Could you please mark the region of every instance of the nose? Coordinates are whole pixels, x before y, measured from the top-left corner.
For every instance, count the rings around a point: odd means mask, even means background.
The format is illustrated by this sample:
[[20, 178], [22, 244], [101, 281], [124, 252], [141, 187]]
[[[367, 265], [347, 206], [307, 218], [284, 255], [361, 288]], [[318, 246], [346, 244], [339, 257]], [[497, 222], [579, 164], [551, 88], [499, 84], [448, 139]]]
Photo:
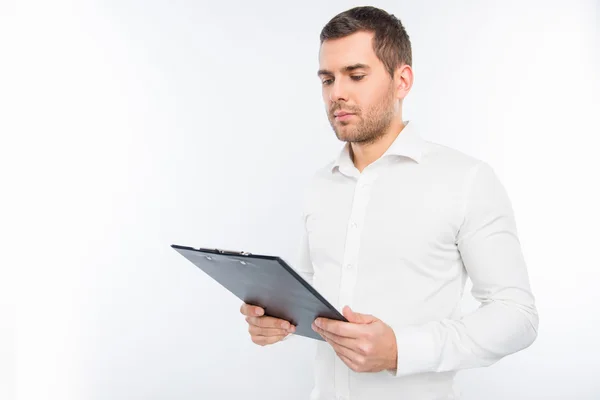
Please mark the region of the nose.
[[334, 81], [334, 82], [330, 87], [329, 99], [331, 102], [335, 102], [341, 100], [347, 101], [347, 91], [344, 86], [340, 79], [338, 79]]

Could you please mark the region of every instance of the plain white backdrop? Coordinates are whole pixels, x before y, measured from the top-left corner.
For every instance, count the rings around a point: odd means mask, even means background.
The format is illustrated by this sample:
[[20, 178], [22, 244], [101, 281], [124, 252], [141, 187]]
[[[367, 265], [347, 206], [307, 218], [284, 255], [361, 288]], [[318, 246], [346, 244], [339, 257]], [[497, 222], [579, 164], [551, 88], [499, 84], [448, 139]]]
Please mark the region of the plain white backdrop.
[[[341, 146], [327, 122], [317, 72], [320, 29], [337, 13], [360, 4], [348, 1], [308, 2], [258, 1], [2, 1], [0, 7], [0, 165], [1, 182], [0, 399], [113, 399], [307, 399], [312, 385], [313, 341], [303, 339], [263, 348], [251, 343], [238, 300], [170, 248], [170, 244], [219, 247], [280, 255], [293, 263], [300, 236], [300, 206], [304, 187], [314, 170], [332, 159]], [[450, 146], [491, 163], [510, 194], [540, 316], [539, 338], [531, 347], [488, 368], [460, 372], [458, 382], [467, 399], [600, 399], [600, 272], [598, 73], [599, 5], [597, 1], [507, 1], [479, 2], [441, 1], [379, 1], [372, 4], [400, 17], [412, 41], [415, 83], [404, 104], [404, 117], [426, 127], [426, 139]], [[477, 305], [466, 297], [466, 309]]]

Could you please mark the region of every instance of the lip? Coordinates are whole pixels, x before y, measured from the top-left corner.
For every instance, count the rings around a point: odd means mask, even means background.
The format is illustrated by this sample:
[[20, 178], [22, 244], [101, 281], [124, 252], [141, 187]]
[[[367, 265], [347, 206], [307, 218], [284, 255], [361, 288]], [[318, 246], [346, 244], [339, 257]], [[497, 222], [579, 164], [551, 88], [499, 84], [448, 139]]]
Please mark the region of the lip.
[[349, 119], [354, 116], [354, 114], [348, 113], [340, 113], [339, 115], [335, 116], [335, 119], [339, 121], [344, 121]]

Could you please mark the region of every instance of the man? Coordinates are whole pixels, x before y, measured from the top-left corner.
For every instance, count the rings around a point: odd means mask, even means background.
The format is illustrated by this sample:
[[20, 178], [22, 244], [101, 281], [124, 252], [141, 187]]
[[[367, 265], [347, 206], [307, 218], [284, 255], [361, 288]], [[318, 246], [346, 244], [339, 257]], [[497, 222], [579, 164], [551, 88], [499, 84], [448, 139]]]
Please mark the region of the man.
[[[312, 326], [326, 341], [316, 343], [315, 384], [310, 399], [457, 399], [452, 380], [459, 369], [487, 366], [530, 345], [537, 336], [538, 318], [508, 196], [489, 164], [449, 148], [423, 139], [417, 123], [402, 120], [402, 104], [412, 85], [413, 77], [410, 39], [398, 18], [374, 7], [356, 7], [334, 17], [322, 30], [318, 73], [328, 117], [337, 137], [346, 144], [336, 159], [317, 172], [308, 190], [304, 214], [305, 229], [298, 269], [350, 322], [318, 318]], [[246, 315], [252, 340], [261, 346], [289, 338], [295, 329], [288, 322], [261, 315], [265, 310], [244, 303], [240, 311]], [[473, 281], [472, 295], [482, 304], [475, 312], [462, 316], [459, 305], [467, 276]]]

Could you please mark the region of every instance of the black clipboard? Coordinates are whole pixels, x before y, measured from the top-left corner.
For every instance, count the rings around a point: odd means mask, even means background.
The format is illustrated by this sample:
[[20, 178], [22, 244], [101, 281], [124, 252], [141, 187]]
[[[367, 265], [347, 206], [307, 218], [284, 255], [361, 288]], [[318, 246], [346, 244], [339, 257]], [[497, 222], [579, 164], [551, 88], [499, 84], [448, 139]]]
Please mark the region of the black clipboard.
[[321, 317], [348, 322], [346, 318], [334, 307], [308, 282], [304, 279], [280, 257], [275, 256], [251, 254], [247, 252], [204, 248], [194, 248], [174, 244], [170, 246], [174, 249], [245, 303], [262, 307], [265, 311], [265, 315], [287, 320], [297, 327], [294, 334], [324, 341], [322, 337], [312, 329], [311, 325], [316, 318]]

